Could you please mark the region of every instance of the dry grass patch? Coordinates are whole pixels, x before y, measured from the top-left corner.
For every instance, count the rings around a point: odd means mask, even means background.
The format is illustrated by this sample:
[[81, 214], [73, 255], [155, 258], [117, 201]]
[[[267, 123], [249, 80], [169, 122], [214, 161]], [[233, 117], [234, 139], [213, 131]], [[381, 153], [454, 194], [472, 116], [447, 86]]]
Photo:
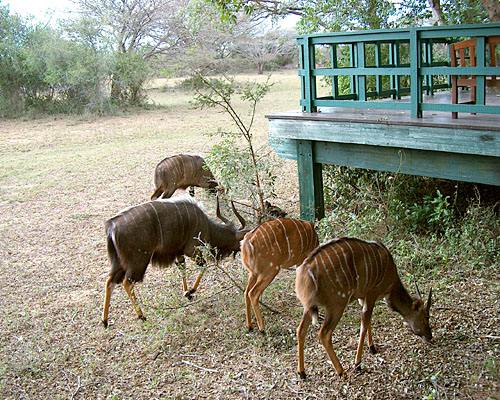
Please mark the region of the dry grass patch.
[[[422, 286], [435, 286], [435, 305], [431, 317], [436, 339], [432, 346], [425, 345], [402, 326], [400, 317], [377, 305], [374, 318], [374, 335], [381, 352], [375, 356], [364, 354], [365, 373], [356, 374], [352, 372], [359, 326], [359, 307], [351, 304], [334, 334], [334, 346], [349, 375], [345, 381], [336, 377], [316, 336], [317, 329], [311, 329], [306, 346], [306, 371], [310, 378], [303, 382], [296, 374], [296, 328], [302, 314], [293, 290], [294, 271], [282, 272], [263, 295], [263, 301], [279, 311], [279, 315], [263, 309], [268, 335], [245, 331], [243, 295], [214, 267], [210, 267], [192, 304], [182, 297], [179, 273], [173, 268], [162, 271], [148, 268], [145, 282], [136, 288], [148, 322], [138, 321], [122, 288], [117, 289], [112, 298], [108, 331], [99, 322], [108, 267], [103, 222], [124, 207], [149, 199], [154, 166], [165, 156], [179, 152], [206, 153], [214, 140], [202, 134], [229, 122], [223, 114], [194, 110], [184, 104], [166, 109], [92, 120], [68, 117], [26, 121], [2, 121], [0, 128], [0, 276], [2, 313], [0, 319], [0, 399], [250, 399], [423, 398], [436, 390], [440, 398], [481, 399], [499, 397], [499, 378], [495, 363], [499, 358], [499, 273], [486, 280], [472, 274], [468, 280], [445, 286], [445, 276]], [[261, 106], [256, 131], [265, 146], [267, 124], [264, 114], [296, 108], [298, 93], [295, 72], [276, 76], [284, 82]], [[278, 179], [278, 204], [298, 216], [297, 181], [294, 163], [286, 161]], [[246, 274], [238, 260], [229, 259], [221, 265], [244, 286]], [[214, 214], [214, 200], [197, 190], [209, 214]], [[191, 281], [196, 276], [195, 268], [191, 266]]]

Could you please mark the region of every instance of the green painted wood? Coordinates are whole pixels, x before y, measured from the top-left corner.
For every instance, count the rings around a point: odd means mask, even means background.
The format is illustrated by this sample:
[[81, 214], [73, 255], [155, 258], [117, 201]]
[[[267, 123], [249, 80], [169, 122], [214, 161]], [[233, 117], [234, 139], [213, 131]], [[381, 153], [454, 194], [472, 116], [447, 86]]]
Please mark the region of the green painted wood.
[[[346, 67], [335, 69], [323, 68], [319, 68], [315, 69], [310, 72], [311, 76], [316, 76], [314, 77], [323, 76], [347, 76], [370, 75], [380, 76], [385, 75], [410, 75], [412, 69], [403, 67], [398, 68], [392, 67], [384, 67], [359, 67], [355, 68], [351, 67]], [[306, 70], [299, 70], [299, 74], [300, 76], [309, 74]], [[463, 74], [462, 70], [459, 71]]]
[[314, 142], [315, 162], [393, 172], [415, 175], [495, 185], [500, 186], [500, 163], [498, 157], [489, 157], [440, 152], [432, 152], [410, 149], [402, 149], [387, 147], [363, 146], [350, 144], [321, 142]]
[[[500, 186], [500, 161], [498, 157], [494, 157], [441, 152], [434, 152], [411, 149], [405, 149], [390, 147], [379, 147], [367, 145], [357, 145], [348, 143], [314, 142], [314, 163], [316, 163], [355, 167], [382, 171], [397, 172], [407, 174], [488, 184]], [[279, 148], [269, 142], [280, 158], [297, 159], [297, 141], [293, 139], [281, 140]], [[305, 212], [311, 209], [312, 201], [309, 188], [309, 200], [302, 217], [311, 218], [312, 212]], [[300, 191], [304, 190], [301, 185]]]
[[300, 195], [300, 214], [302, 219], [314, 222], [316, 219], [320, 219], [324, 217], [324, 203], [322, 173], [322, 165], [314, 161], [313, 144], [311, 141], [298, 140], [294, 142], [298, 167], [299, 185]]
[[[296, 36], [300, 47], [307, 46], [311, 60], [306, 67], [301, 65], [299, 75], [307, 78], [302, 80], [306, 87], [300, 103], [305, 111], [314, 112], [319, 107], [349, 107], [349, 105], [335, 102], [346, 97], [338, 93], [337, 76], [351, 76], [351, 93], [356, 97], [352, 102], [361, 105], [352, 105], [351, 107], [364, 108], [376, 107], [365, 101], [376, 94], [366, 94], [366, 76], [371, 75], [378, 77], [376, 92], [387, 98], [397, 99], [409, 90], [400, 86], [402, 76], [410, 76], [410, 99], [409, 108], [414, 118], [420, 118], [424, 109], [422, 105], [424, 89], [430, 95], [438, 87], [434, 86], [434, 75], [450, 76], [455, 75], [475, 75], [477, 79], [477, 106], [484, 106], [485, 76], [499, 75], [498, 68], [489, 67], [484, 64], [485, 50], [485, 37], [500, 34], [500, 24], [482, 24], [439, 27], [418, 27], [382, 30], [330, 33]], [[447, 63], [433, 60], [433, 43], [447, 43], [460, 40], [467, 37], [474, 37], [478, 39], [477, 54], [477, 67], [449, 67]], [[330, 45], [332, 49], [332, 60], [330, 68], [316, 68], [313, 58], [315, 53], [314, 48], [319, 45]], [[351, 46], [352, 67], [338, 68], [336, 48], [339, 44]], [[316, 77], [332, 76], [332, 95], [318, 99], [316, 92]], [[364, 46], [368, 44], [375, 45], [376, 53], [375, 67], [366, 67]], [[380, 45], [389, 44], [391, 51], [391, 65], [380, 65]], [[410, 65], [402, 65], [399, 55], [401, 46], [409, 46], [410, 54]], [[391, 88], [397, 91], [382, 91], [380, 84], [383, 75], [391, 77]], [[500, 114], [500, 106], [489, 105], [476, 113], [491, 113], [492, 108], [494, 113]], [[385, 105], [378, 108], [406, 109], [406, 107]], [[463, 112], [459, 107], [451, 111]], [[447, 106], [443, 105], [442, 111], [448, 111]], [[439, 85], [441, 89], [448, 85]]]
[[[357, 50], [356, 54], [356, 70], [361, 70], [365, 69], [365, 42], [361, 42], [356, 45]], [[357, 77], [357, 88], [358, 100], [362, 102], [366, 101], [366, 74], [358, 74]]]
[[496, 106], [479, 105], [465, 104], [459, 104], [455, 105], [449, 104], [440, 104], [440, 105], [429, 103], [421, 103], [421, 109], [425, 111], [452, 111], [473, 113], [482, 114], [500, 114], [500, 107]]
[[418, 118], [422, 116], [421, 111], [419, 105], [422, 101], [421, 78], [419, 74], [420, 47], [420, 43], [418, 41], [418, 31], [414, 29], [410, 29], [410, 76], [411, 116], [414, 118]]
[[381, 121], [377, 123], [360, 123], [347, 120], [335, 122], [327, 121], [281, 119], [269, 119], [269, 140], [284, 139], [307, 140], [313, 141], [347, 143], [385, 147], [392, 147], [433, 151], [438, 151], [454, 153], [498, 157], [500, 162], [500, 126], [497, 131], [461, 129], [459, 125], [442, 128], [438, 128], [430, 126], [394, 125], [395, 121]]

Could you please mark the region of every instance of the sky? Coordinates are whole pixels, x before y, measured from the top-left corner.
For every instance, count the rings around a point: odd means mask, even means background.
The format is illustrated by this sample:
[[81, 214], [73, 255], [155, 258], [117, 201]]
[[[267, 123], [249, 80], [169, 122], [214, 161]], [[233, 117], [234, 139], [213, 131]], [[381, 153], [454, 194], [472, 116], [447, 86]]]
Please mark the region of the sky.
[[[58, 19], [66, 19], [69, 15], [69, 11], [76, 10], [77, 6], [70, 0], [0, 0], [0, 5], [9, 7], [10, 12], [18, 14], [24, 17], [34, 16], [37, 21], [41, 23], [49, 23], [54, 25]], [[291, 16], [279, 23], [279, 26], [283, 28], [293, 28], [299, 17]]]
[[24, 17], [33, 16], [40, 22], [51, 22], [55, 23], [56, 20], [67, 17], [67, 11], [72, 9], [75, 10], [76, 6], [69, 0], [0, 0], [0, 5], [9, 7], [10, 12], [18, 14]]

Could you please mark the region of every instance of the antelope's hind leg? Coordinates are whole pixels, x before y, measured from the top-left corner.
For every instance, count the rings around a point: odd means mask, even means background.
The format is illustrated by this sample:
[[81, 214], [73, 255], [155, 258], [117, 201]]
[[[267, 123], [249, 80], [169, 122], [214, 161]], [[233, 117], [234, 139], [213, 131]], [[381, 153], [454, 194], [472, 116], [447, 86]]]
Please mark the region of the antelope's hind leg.
[[104, 328], [108, 328], [108, 317], [110, 302], [111, 295], [116, 285], [116, 284], [112, 282], [113, 278], [114, 277], [110, 275], [107, 280], [105, 286], [105, 297], [103, 311], [102, 317], [102, 321]]
[[261, 296], [263, 292], [269, 285], [279, 272], [279, 269], [274, 269], [269, 270], [267, 275], [262, 274], [258, 276], [256, 282], [253, 287], [249, 292], [249, 295], [255, 315], [260, 332], [264, 332], [264, 324], [260, 309], [259, 302]]
[[326, 311], [325, 320], [321, 328], [318, 333], [319, 338], [329, 357], [336, 371], [337, 375], [341, 376], [344, 374], [344, 370], [333, 348], [332, 341], [332, 336], [333, 332], [339, 321], [347, 304], [341, 305], [339, 304], [331, 310], [327, 309]]
[[244, 295], [245, 295], [246, 317], [246, 322], [247, 328], [250, 332], [252, 330], [251, 311], [251, 303], [249, 295], [250, 290], [252, 289], [255, 284], [256, 280], [256, 276], [249, 272], [248, 281], [246, 289]]
[[122, 283], [122, 284], [130, 299], [133, 307], [137, 314], [139, 319], [143, 321], [145, 321], [146, 320], [136, 298], [135, 294], [134, 285], [135, 287], [135, 282], [130, 281], [127, 277], [125, 277]]
[[298, 328], [297, 327], [298, 350], [298, 367], [297, 371], [299, 375], [302, 379], [306, 379], [305, 369], [304, 364], [304, 349], [305, 341], [308, 329], [310, 325], [312, 318], [312, 310], [304, 311], [302, 318]]
[[363, 350], [365, 336], [368, 332], [368, 344], [372, 353], [374, 348], [373, 343], [371, 332], [371, 319], [374, 305], [374, 301], [368, 299], [364, 299], [363, 304], [363, 309], [361, 321], [360, 336], [359, 341], [355, 363], [355, 369], [359, 371], [361, 368], [361, 362]]

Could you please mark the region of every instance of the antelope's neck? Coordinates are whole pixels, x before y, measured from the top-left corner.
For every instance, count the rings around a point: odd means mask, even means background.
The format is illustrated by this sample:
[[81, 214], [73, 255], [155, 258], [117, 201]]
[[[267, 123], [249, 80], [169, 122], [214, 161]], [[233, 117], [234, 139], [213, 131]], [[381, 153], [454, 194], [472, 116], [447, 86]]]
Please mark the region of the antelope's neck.
[[408, 293], [400, 281], [391, 291], [387, 298], [390, 308], [402, 315], [404, 317], [410, 313], [413, 301], [413, 300]]

